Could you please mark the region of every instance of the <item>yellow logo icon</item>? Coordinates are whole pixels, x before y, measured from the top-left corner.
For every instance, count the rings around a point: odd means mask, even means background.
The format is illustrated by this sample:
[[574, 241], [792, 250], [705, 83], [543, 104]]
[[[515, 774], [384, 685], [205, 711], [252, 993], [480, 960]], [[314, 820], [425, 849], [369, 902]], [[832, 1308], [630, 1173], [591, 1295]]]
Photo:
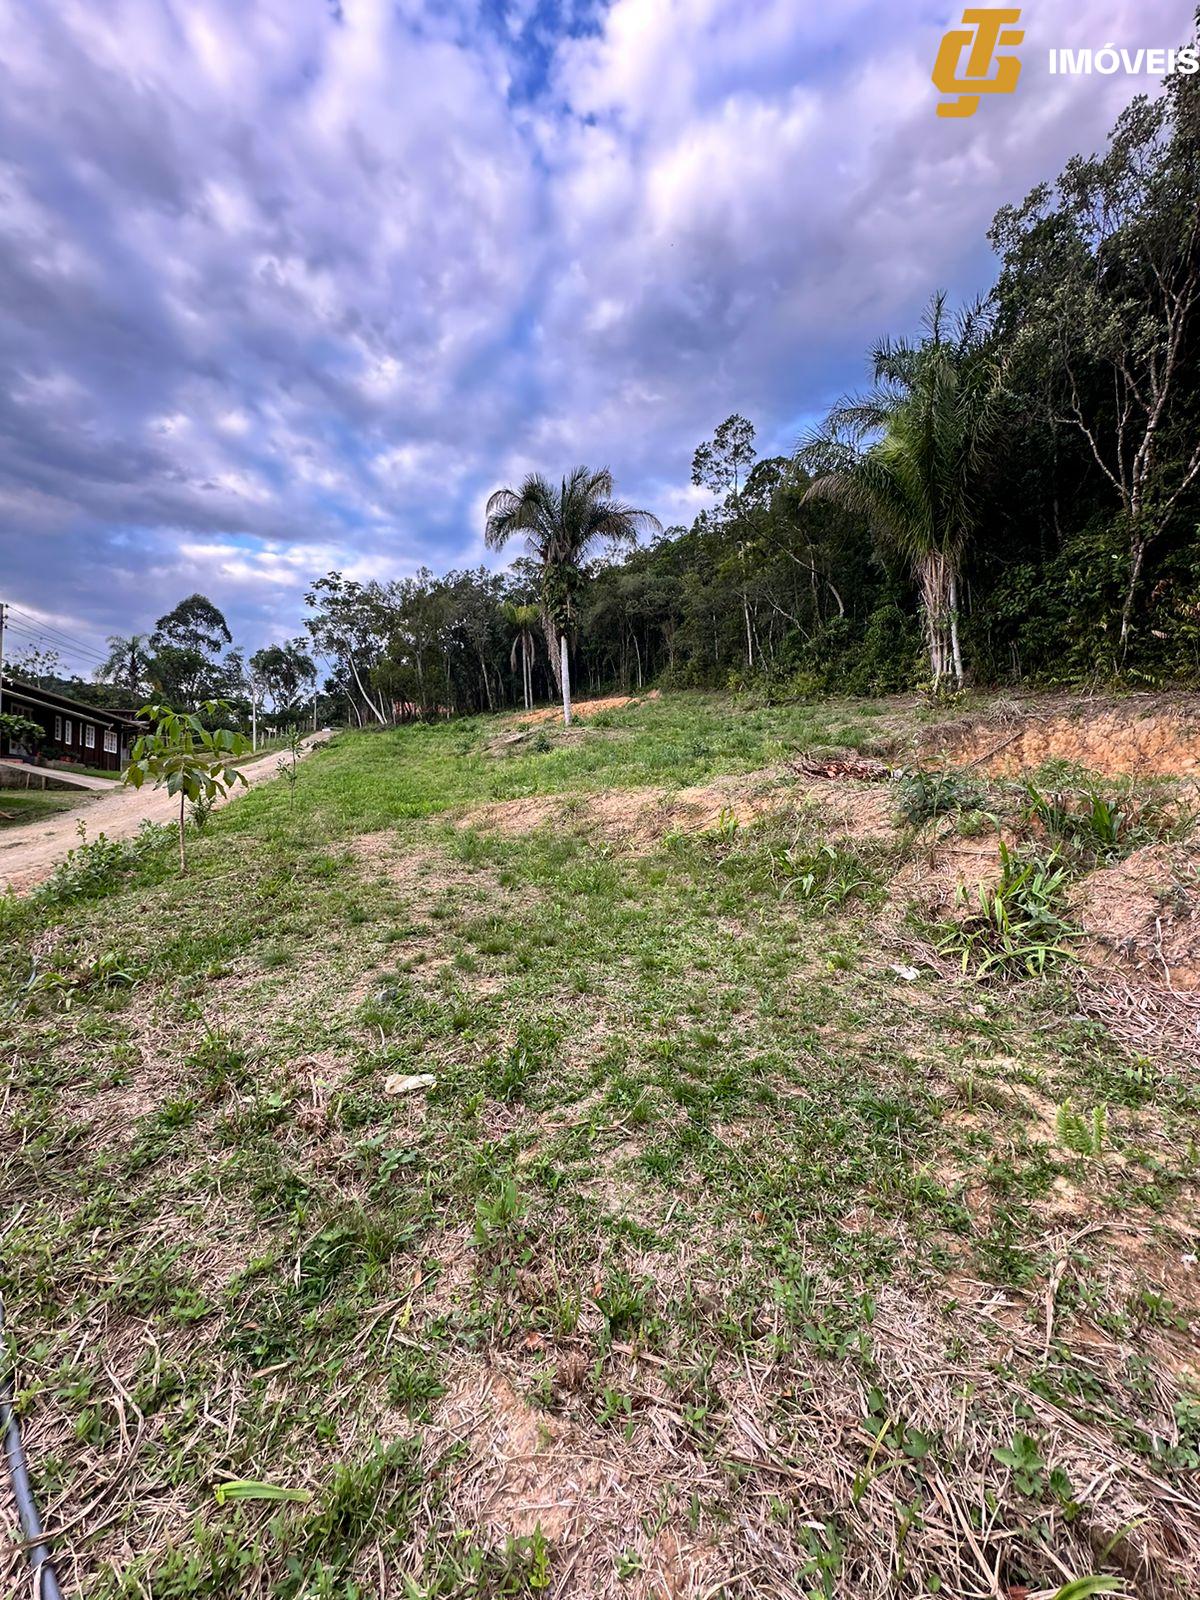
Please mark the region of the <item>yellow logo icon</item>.
[[[1020, 20], [1020, 9], [970, 8], [962, 13], [962, 27], [949, 30], [940, 42], [931, 79], [940, 92], [956, 98], [938, 103], [937, 114], [942, 117], [970, 117], [978, 110], [981, 94], [1010, 93], [1016, 88], [1022, 64], [1015, 56], [995, 55], [998, 48], [1018, 45], [1024, 40], [1024, 31], [1010, 26]], [[988, 76], [994, 57], [996, 74]], [[960, 74], [965, 53], [965, 69]]]

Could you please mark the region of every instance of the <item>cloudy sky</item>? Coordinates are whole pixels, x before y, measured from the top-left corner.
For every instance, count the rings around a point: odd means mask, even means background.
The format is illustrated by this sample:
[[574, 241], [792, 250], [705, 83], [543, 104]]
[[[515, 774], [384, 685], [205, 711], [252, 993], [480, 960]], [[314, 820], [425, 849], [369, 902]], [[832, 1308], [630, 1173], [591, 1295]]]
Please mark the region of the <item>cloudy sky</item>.
[[613, 467], [621, 493], [670, 522], [688, 520], [699, 503], [688, 479], [693, 446], [733, 409], [754, 419], [765, 451], [783, 449], [838, 393], [864, 378], [864, 349], [879, 333], [910, 330], [934, 287], [965, 297], [991, 281], [985, 232], [993, 211], [1101, 140], [1116, 111], [1151, 79], [1047, 76], [1050, 46], [1170, 46], [1190, 35], [1191, 0], [1062, 0], [1026, 10], [1021, 86], [966, 120], [938, 119], [929, 75], [938, 39], [959, 10], [928, 0], [206, 0], [0, 0], [0, 599], [93, 651], [111, 631], [140, 631], [192, 589], [212, 595], [248, 646], [297, 631], [306, 582], [332, 566], [363, 579], [480, 563], [486, 494], [534, 466], [555, 474], [580, 461]]

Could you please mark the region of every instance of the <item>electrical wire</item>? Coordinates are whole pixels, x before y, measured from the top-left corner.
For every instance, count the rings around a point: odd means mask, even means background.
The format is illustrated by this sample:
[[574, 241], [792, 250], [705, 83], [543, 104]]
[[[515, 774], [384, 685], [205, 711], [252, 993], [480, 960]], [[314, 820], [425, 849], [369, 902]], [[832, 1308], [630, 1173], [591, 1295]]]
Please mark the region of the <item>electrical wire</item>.
[[[0, 1386], [0, 1431], [3, 1437], [3, 1449], [10, 1476], [13, 1495], [30, 1562], [34, 1572], [34, 1593], [42, 1600], [64, 1600], [51, 1561], [51, 1554], [30, 1481], [16, 1413], [12, 1372], [5, 1370]], [[3, 1303], [0, 1299], [0, 1337], [3, 1333], [4, 1320]]]
[[55, 624], [50, 623], [26, 611], [22, 608], [9, 603], [6, 607], [6, 612], [10, 614], [14, 613], [24, 619], [26, 623], [46, 634], [56, 637], [64, 644], [95, 654], [104, 654], [91, 645], [87, 645], [79, 637]]
[[69, 667], [74, 663], [82, 672], [94, 674], [107, 663], [107, 658], [82, 646], [66, 645], [47, 635], [33, 631], [6, 617], [4, 633], [6, 638], [26, 649], [35, 648], [60, 659]]
[[19, 640], [24, 644], [32, 644], [64, 659], [101, 664], [106, 658], [78, 647], [63, 645], [58, 641], [27, 629], [19, 624], [6, 622], [5, 634]]
[[6, 617], [11, 625], [39, 634], [49, 642], [78, 653], [104, 659], [106, 653], [99, 650], [95, 644], [89, 643], [69, 630], [35, 616], [18, 606], [9, 603], [5, 605]]
[[103, 661], [107, 659], [106, 655], [90, 646], [58, 636], [37, 625], [30, 626], [26, 622], [15, 620], [6, 608], [5, 631], [14, 633], [26, 638], [30, 638], [66, 654]]

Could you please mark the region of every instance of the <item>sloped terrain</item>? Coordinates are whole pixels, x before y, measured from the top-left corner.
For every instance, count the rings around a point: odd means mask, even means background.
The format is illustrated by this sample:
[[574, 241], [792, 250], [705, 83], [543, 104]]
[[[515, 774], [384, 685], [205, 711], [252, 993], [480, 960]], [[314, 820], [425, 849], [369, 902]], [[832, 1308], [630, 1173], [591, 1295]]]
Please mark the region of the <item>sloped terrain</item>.
[[[671, 696], [617, 709], [586, 737], [497, 752], [489, 721], [340, 738], [302, 768], [294, 809], [274, 785], [255, 790], [193, 841], [194, 875], [175, 879], [169, 852], [132, 859], [99, 884], [60, 874], [38, 898], [5, 908], [4, 1231], [0, 1275], [29, 1451], [65, 1581], [95, 1597], [632, 1596], [1052, 1596], [1071, 1579], [1106, 1573], [1128, 1595], [1174, 1600], [1200, 1586], [1197, 1155], [1200, 1066], [1182, 1017], [1196, 901], [1185, 789], [1065, 782], [1034, 808], [1023, 784], [953, 767], [915, 781], [908, 744], [931, 736], [897, 704], [762, 708]], [[980, 896], [1001, 888], [1012, 928], [1040, 907], [1044, 965], [979, 928]], [[11, 1534], [0, 1559], [0, 1592], [32, 1594]], [[890, 781], [853, 775], [856, 749], [898, 769]], [[1035, 905], [1012, 861], [1045, 867]]]

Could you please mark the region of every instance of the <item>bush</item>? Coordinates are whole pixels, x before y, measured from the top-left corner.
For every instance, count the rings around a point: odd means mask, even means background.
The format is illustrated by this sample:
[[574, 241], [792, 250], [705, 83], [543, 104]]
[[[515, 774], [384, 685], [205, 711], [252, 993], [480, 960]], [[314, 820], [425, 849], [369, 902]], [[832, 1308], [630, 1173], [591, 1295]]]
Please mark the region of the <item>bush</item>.
[[36, 752], [45, 740], [45, 732], [40, 724], [22, 716], [11, 713], [2, 713], [0, 717], [0, 737], [8, 741], [10, 746], [14, 743], [28, 744]]
[[1188, 815], [1173, 820], [1160, 805], [1139, 801], [1132, 795], [1117, 797], [1106, 795], [1090, 784], [1080, 793], [1046, 793], [1030, 782], [1025, 785], [1026, 799], [1023, 810], [1026, 821], [1037, 821], [1049, 839], [1087, 865], [1120, 859], [1141, 845], [1188, 832], [1192, 820]]
[[[1066, 944], [1080, 935], [1063, 917], [1068, 873], [1058, 855], [1021, 859], [1000, 842], [1001, 878], [994, 887], [980, 886], [977, 906], [945, 930], [937, 949], [960, 959], [963, 971], [974, 970], [980, 977], [999, 972], [1014, 975], [1039, 975], [1069, 956]], [[960, 904], [971, 906], [966, 889], [960, 891]]]
[[112, 841], [102, 832], [93, 840], [86, 839], [86, 827], [81, 821], [78, 826], [81, 843], [72, 849], [44, 883], [35, 891], [33, 898], [46, 903], [64, 903], [72, 900], [99, 897], [112, 891], [126, 874], [160, 851], [172, 836], [172, 828], [144, 820], [133, 838]]

